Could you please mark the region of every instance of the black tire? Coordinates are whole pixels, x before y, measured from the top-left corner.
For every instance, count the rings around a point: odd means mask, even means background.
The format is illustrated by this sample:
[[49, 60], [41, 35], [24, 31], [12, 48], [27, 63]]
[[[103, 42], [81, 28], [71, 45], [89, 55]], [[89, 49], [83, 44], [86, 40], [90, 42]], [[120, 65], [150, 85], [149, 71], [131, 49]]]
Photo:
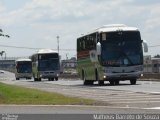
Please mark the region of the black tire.
[[82, 78], [80, 78], [84, 81], [85, 80], [85, 76], [83, 68], [82, 71]]
[[99, 80], [98, 75], [98, 71], [99, 70], [95, 69], [95, 78], [97, 82]]
[[34, 78], [34, 81], [41, 81], [41, 78]]
[[100, 85], [104, 85], [104, 81], [100, 81], [99, 79], [98, 84]]
[[82, 76], [83, 84], [86, 85], [93, 85], [93, 81], [91, 80], [86, 80], [85, 75], [85, 73], [83, 69], [82, 70]]
[[95, 69], [95, 76], [96, 82], [97, 80], [99, 85], [104, 85], [104, 81], [100, 80], [99, 79], [98, 75], [98, 71], [99, 70]]
[[110, 85], [115, 85], [115, 81], [113, 80], [108, 81], [110, 82]]
[[115, 80], [115, 85], [119, 85], [119, 80]]
[[84, 80], [84, 85], [93, 85], [93, 81], [91, 80]]
[[130, 82], [131, 85], [135, 85], [137, 80], [138, 79], [131, 79]]
[[[55, 77], [55, 80], [58, 81], [58, 77]], [[54, 81], [54, 78], [53, 79]]]
[[84, 85], [88, 85], [88, 83], [85, 79], [85, 76], [83, 68], [82, 71], [82, 77], [83, 83]]
[[19, 80], [19, 78], [16, 78], [16, 80]]
[[41, 78], [38, 78], [38, 81], [41, 81]]
[[88, 81], [84, 80], [83, 83], [85, 85], [89, 85]]
[[38, 79], [36, 78], [34, 78], [34, 81], [38, 81]]

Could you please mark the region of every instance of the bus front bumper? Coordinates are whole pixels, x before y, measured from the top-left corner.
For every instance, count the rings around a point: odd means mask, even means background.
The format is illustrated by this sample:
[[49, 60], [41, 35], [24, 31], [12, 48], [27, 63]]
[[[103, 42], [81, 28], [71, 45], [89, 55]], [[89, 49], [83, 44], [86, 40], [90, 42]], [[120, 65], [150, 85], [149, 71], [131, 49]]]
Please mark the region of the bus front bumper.
[[18, 73], [14, 76], [17, 78], [32, 78], [32, 73]]
[[40, 72], [40, 78], [52, 78], [59, 77], [59, 72], [46, 71], [44, 72]]
[[104, 73], [103, 78], [105, 80], [113, 80], [111, 79], [116, 80], [124, 80], [137, 79], [141, 77], [142, 75], [143, 77], [143, 72], [134, 72], [132, 73]]

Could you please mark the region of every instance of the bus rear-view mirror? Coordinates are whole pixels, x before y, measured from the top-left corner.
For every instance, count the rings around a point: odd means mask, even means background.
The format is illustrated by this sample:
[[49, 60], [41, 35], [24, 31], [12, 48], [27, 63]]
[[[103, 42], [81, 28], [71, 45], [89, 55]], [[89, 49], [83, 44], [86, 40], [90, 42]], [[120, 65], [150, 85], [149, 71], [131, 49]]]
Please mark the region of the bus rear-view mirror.
[[96, 46], [97, 50], [97, 55], [101, 55], [101, 43], [99, 41]]
[[148, 52], [148, 45], [146, 41], [144, 39], [143, 42], [143, 46], [144, 52]]

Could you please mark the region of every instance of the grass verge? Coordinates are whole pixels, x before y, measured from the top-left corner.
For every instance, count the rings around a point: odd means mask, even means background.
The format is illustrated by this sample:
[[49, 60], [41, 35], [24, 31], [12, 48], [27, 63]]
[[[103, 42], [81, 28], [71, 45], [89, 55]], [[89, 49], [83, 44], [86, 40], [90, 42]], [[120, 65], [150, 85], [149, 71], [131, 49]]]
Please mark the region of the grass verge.
[[23, 104], [36, 105], [95, 105], [97, 102], [93, 100], [77, 98], [78, 97], [68, 97], [60, 94], [47, 92], [42, 91], [34, 89], [19, 87], [20, 86], [9, 85], [2, 83], [0, 83], [0, 104], [15, 104], [19, 105]]

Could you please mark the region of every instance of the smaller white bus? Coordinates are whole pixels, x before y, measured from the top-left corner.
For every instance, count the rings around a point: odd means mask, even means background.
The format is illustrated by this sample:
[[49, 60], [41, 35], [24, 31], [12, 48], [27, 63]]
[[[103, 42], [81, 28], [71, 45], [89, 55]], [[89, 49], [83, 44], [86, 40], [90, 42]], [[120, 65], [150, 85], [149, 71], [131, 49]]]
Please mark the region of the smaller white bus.
[[31, 59], [17, 59], [15, 62], [15, 74], [16, 80], [19, 80], [21, 78], [31, 79], [32, 77], [32, 63]]
[[58, 52], [55, 51], [51, 49], [40, 49], [42, 50], [38, 50], [37, 53], [36, 53], [31, 56], [32, 62], [32, 69], [33, 73], [34, 81], [41, 81], [42, 78], [47, 79], [50, 81], [54, 81], [55, 79], [57, 82], [60, 72], [60, 63], [59, 56]]

